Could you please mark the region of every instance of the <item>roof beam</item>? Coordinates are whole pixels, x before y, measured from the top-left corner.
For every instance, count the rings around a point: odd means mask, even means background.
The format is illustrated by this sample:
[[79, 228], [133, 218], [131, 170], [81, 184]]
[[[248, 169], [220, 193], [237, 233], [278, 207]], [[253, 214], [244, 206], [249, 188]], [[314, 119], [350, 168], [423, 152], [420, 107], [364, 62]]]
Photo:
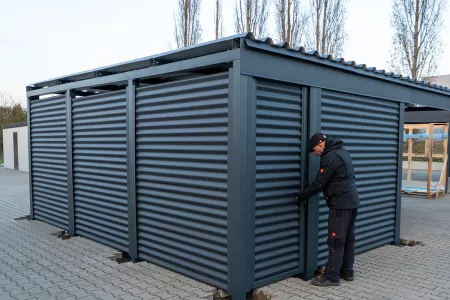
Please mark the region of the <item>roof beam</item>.
[[348, 61], [344, 63], [329, 60], [325, 57], [320, 58], [314, 55], [307, 55], [300, 52], [290, 51], [284, 48], [276, 47], [265, 43], [259, 42], [249, 39], [245, 39], [245, 43], [247, 47], [252, 53], [259, 52], [276, 53], [290, 59], [295, 59], [309, 62], [311, 64], [317, 66], [322, 66], [331, 67], [337, 70], [357, 74], [363, 77], [369, 77], [379, 79], [399, 85], [409, 86], [409, 87], [447, 95], [450, 95], [449, 91], [442, 90], [435, 88], [437, 85], [428, 83], [418, 82], [412, 82], [408, 80], [401, 80], [399, 75], [394, 77], [385, 75], [376, 71], [367, 70], [363, 68], [366, 65], [357, 65], [352, 61]]
[[[88, 88], [119, 83], [126, 83], [129, 79], [134, 79], [156, 77], [163, 75], [175, 74], [181, 72], [192, 71], [203, 68], [230, 62], [240, 59], [240, 49], [233, 49], [235, 50], [226, 51], [200, 57], [185, 60], [158, 66], [112, 75], [79, 81], [35, 90], [29, 90], [26, 95], [29, 97], [55, 93], [67, 90]], [[32, 89], [32, 87], [27, 87], [27, 89]]]
[[396, 80], [388, 80], [371, 76], [363, 76], [355, 72], [347, 71], [334, 67], [318, 63], [313, 64], [309, 61], [301, 59], [294, 59], [289, 56], [274, 55], [264, 51], [259, 51], [248, 48], [241, 49], [241, 69], [243, 74], [258, 77], [288, 82], [304, 86], [315, 87], [358, 95], [426, 106], [450, 110], [450, 93], [426, 87], [422, 87], [417, 84], [403, 84]]

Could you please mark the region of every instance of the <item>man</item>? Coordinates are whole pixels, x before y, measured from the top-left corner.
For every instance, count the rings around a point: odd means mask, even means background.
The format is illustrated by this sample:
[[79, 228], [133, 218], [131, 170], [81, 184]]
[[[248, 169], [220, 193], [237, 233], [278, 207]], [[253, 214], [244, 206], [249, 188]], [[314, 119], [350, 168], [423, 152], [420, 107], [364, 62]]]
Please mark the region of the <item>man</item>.
[[358, 209], [360, 205], [359, 197], [355, 183], [355, 174], [351, 157], [349, 153], [343, 146], [343, 141], [340, 139], [328, 139], [326, 135], [318, 133], [311, 137], [309, 144], [309, 151], [320, 157], [320, 170], [315, 180], [303, 191], [298, 194], [297, 200], [306, 200], [312, 196], [322, 191], [326, 200], [329, 209], [328, 228], [328, 240], [327, 242], [329, 251], [327, 264], [323, 275], [312, 280], [312, 285], [323, 286], [336, 286], [340, 285], [340, 277], [349, 281], [353, 281], [354, 275], [353, 267], [354, 259], [355, 237], [355, 222]]

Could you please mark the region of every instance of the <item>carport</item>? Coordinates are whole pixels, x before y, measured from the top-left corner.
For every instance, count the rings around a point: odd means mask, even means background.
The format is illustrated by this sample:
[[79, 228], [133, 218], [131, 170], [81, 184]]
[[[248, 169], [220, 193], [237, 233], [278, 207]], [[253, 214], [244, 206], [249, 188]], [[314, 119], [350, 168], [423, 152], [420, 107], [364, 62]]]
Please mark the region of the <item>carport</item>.
[[352, 62], [283, 44], [274, 44], [271, 39], [257, 40], [250, 34], [242, 34], [201, 45], [32, 84], [27, 87], [30, 149], [30, 179], [31, 217], [57, 226], [75, 235], [84, 236], [129, 254], [133, 261], [146, 260], [228, 291], [234, 299], [245, 299], [245, 294], [251, 290], [294, 275], [303, 275], [306, 280], [327, 260], [327, 209], [324, 199], [318, 196], [306, 203], [295, 201], [296, 192], [308, 184], [318, 172], [318, 159], [307, 154], [307, 141], [310, 135], [319, 131], [343, 139], [353, 158], [362, 205], [357, 223], [357, 253], [400, 241], [400, 221], [403, 131], [405, 102], [450, 110], [450, 89], [426, 83]]

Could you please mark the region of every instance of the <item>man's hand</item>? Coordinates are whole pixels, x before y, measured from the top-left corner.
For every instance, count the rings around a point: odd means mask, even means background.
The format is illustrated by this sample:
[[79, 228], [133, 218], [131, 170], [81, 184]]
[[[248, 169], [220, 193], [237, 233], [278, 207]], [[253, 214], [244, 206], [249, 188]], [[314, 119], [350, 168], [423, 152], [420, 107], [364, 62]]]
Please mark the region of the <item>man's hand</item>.
[[297, 195], [296, 200], [301, 201], [305, 201], [309, 199], [309, 197], [302, 191], [300, 191]]

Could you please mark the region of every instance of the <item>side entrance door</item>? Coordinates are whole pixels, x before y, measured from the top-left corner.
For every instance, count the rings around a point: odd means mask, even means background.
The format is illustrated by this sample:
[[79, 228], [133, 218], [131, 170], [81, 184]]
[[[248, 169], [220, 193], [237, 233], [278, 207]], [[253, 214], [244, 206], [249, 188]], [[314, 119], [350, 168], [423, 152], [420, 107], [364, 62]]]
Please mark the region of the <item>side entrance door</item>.
[[19, 169], [19, 165], [18, 150], [18, 139], [17, 132], [14, 132], [13, 135], [13, 142], [14, 160], [14, 169], [17, 170]]

